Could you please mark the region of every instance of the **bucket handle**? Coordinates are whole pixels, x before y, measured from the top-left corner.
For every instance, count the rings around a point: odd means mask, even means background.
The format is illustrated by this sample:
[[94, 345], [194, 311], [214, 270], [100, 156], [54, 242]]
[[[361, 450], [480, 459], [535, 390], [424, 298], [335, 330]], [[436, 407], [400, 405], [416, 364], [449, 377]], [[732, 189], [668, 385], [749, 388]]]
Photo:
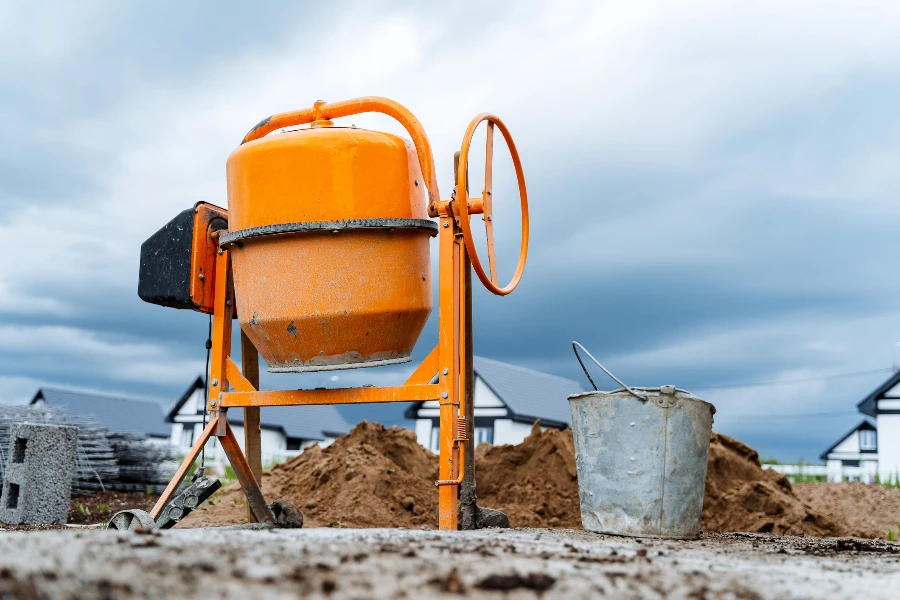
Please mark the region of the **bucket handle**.
[[602, 370], [617, 383], [631, 394], [643, 402], [648, 401], [647, 397], [635, 391], [619, 379], [606, 368], [594, 357], [590, 353], [583, 345], [576, 341], [572, 341], [572, 345], [575, 355], [585, 374], [595, 391], [599, 391], [590, 374], [584, 364], [578, 352], [578, 347]]

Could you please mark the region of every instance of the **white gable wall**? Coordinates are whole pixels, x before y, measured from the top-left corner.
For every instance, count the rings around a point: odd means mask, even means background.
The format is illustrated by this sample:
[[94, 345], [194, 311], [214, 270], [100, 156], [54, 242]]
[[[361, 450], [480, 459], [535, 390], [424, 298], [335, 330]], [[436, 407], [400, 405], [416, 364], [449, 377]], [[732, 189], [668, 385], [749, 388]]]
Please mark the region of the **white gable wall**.
[[[832, 450], [829, 454], [829, 458], [833, 455], [842, 455], [844, 454], [853, 455], [852, 458], [856, 458], [860, 451], [859, 440], [859, 432], [856, 429], [836, 446]], [[839, 456], [835, 458], [840, 458]]]
[[883, 481], [891, 479], [895, 476], [900, 476], [900, 414], [878, 414], [877, 420], [879, 475]]
[[[510, 444], [514, 445], [522, 443], [526, 437], [530, 434], [533, 424], [518, 422], [507, 419], [497, 419], [494, 423], [494, 445]], [[546, 429], [542, 427], [542, 430]]]
[[883, 396], [885, 398], [900, 398], [900, 383], [886, 392]]

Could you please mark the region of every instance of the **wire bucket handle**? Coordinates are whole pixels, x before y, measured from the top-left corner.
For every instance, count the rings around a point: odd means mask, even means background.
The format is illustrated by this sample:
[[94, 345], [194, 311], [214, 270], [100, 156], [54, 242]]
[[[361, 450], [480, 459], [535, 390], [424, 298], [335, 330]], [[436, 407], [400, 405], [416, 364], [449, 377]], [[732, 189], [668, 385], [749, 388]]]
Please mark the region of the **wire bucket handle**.
[[575, 355], [585, 374], [595, 391], [599, 391], [590, 374], [584, 364], [579, 354], [578, 347], [606, 374], [628, 392], [645, 403], [648, 399], [646, 396], [635, 391], [619, 379], [600, 363], [583, 345], [576, 341], [572, 341], [572, 345]]

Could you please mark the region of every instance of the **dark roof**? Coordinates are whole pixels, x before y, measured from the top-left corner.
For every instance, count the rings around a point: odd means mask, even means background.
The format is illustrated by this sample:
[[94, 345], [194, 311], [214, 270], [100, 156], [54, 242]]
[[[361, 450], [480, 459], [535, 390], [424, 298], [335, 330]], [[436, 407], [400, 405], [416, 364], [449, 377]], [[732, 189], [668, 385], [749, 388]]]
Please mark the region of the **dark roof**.
[[900, 382], [900, 369], [894, 373], [882, 384], [875, 390], [860, 402], [858, 403], [857, 407], [860, 412], [871, 417], [877, 417], [877, 401], [886, 393]]
[[855, 433], [860, 430], [876, 430], [876, 427], [866, 420], [863, 420], [855, 427], [842, 436], [831, 446], [821, 454], [819, 458], [822, 460], [827, 460], [827, 455], [831, 453], [839, 444]]
[[[586, 390], [576, 381], [477, 356], [474, 359], [474, 371], [485, 383], [504, 403], [511, 413], [510, 417], [514, 420], [532, 423], [539, 418], [545, 426], [559, 427], [571, 424], [571, 415], [567, 399], [568, 395], [582, 393]], [[417, 402], [406, 410], [406, 418], [416, 418], [416, 412], [423, 402]]]
[[170, 426], [165, 422], [162, 408], [157, 402], [47, 388], [40, 388], [31, 401], [31, 405], [42, 399], [49, 406], [63, 409], [70, 415], [94, 416], [109, 432], [120, 433], [135, 433], [158, 437], [170, 437]]
[[[282, 430], [287, 437], [311, 440], [324, 440], [325, 436], [334, 437], [348, 433], [351, 427], [334, 406], [326, 405], [306, 406], [262, 407], [260, 411], [261, 428]], [[166, 418], [166, 422], [173, 423], [181, 407], [197, 389], [203, 389], [205, 384], [202, 377], [198, 376], [171, 408]], [[243, 410], [236, 409], [228, 412], [228, 422], [235, 425], [243, 425]]]

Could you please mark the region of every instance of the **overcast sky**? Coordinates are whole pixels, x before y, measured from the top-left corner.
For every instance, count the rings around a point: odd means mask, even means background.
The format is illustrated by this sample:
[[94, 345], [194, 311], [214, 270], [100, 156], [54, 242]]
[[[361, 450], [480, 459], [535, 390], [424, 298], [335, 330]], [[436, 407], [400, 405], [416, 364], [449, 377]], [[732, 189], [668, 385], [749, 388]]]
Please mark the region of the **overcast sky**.
[[[136, 297], [139, 244], [178, 212], [201, 200], [225, 205], [225, 159], [252, 125], [271, 113], [309, 106], [313, 102], [382, 94], [403, 103], [422, 120], [434, 146], [443, 196], [452, 190], [452, 156], [471, 117], [485, 109], [501, 116], [511, 129], [524, 164], [531, 206], [532, 242], [523, 282], [511, 296], [500, 298], [475, 290], [476, 354], [582, 380], [568, 343], [576, 338], [630, 385], [676, 384], [716, 404], [716, 429], [751, 444], [764, 456], [813, 459], [861, 418], [854, 408], [900, 358], [900, 295], [898, 221], [900, 214], [900, 4], [893, 2], [709, 2], [402, 3], [201, 3], [3, 2], [0, 8], [0, 401], [25, 402], [43, 385], [116, 393], [171, 403], [204, 367], [207, 317], [145, 304]], [[506, 159], [498, 158], [495, 194], [501, 274], [510, 275], [518, 242], [516, 198]], [[398, 381], [410, 368], [327, 373], [312, 378], [333, 385]], [[370, 415], [394, 423], [401, 407], [346, 409], [348, 419]], [[367, 115], [349, 120], [360, 126], [400, 132], [388, 118]], [[422, 357], [437, 338], [431, 323], [415, 354]], [[265, 386], [295, 386], [298, 377], [265, 376]], [[820, 377], [879, 370], [865, 375]]]

